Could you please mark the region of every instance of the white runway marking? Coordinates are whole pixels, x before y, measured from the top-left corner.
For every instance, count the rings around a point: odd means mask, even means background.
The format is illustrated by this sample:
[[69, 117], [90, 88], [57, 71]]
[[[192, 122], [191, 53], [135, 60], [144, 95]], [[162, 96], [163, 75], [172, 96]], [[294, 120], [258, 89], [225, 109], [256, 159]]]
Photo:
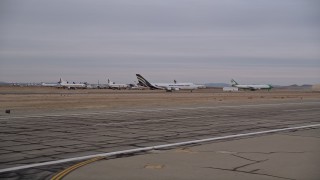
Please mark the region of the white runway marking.
[[314, 104], [320, 104], [320, 102], [301, 102], [299, 103], [283, 103], [263, 104], [258, 104], [238, 105], [219, 106], [205, 107], [195, 107], [187, 108], [189, 107], [175, 108], [167, 108], [169, 109], [164, 108], [160, 108], [145, 110], [147, 109], [129, 110], [122, 110], [116, 111], [100, 112], [86, 113], [66, 114], [62, 114], [42, 115], [22, 116], [14, 116], [0, 117], [0, 120], [14, 119], [31, 118], [53, 117], [73, 116], [81, 116], [105, 114], [127, 113], [149, 112], [154, 112], [169, 111], [184, 110], [188, 110], [207, 109], [212, 109], [229, 108], [233, 108], [252, 107], [259, 107], [270, 106], [289, 105], [295, 105]]
[[301, 129], [307, 128], [320, 127], [320, 124], [312, 124], [314, 125], [309, 125], [294, 127], [284, 128], [271, 130], [255, 132], [239, 134], [231, 135], [220, 137], [216, 137], [198, 140], [189, 141], [177, 143], [167, 144], [155, 146], [146, 147], [142, 148], [132, 149], [121, 151], [97, 154], [93, 155], [77, 157], [59, 160], [33, 164], [14, 167], [10, 168], [0, 169], [0, 173], [8, 172], [13, 171], [31, 168], [50, 165], [59, 164], [68, 162], [84, 160], [97, 157], [106, 157], [116, 155], [120, 155], [124, 154], [140, 152], [153, 150], [156, 149], [172, 148], [173, 147], [192, 144], [207, 142], [219, 140], [235, 138], [239, 137], [243, 137], [257, 135], [272, 133], [285, 131]]

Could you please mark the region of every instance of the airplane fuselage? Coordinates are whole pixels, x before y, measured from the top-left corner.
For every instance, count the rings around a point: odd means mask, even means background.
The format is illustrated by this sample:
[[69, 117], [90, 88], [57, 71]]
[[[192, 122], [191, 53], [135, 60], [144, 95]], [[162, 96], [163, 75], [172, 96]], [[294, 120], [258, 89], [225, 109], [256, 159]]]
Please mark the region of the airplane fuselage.
[[151, 83], [152, 85], [153, 86], [159, 89], [172, 90], [194, 90], [199, 88], [200, 86], [201, 85], [196, 85], [193, 83], [177, 83], [173, 84], [167, 83]]
[[58, 87], [61, 85], [59, 83], [51, 84], [46, 83], [42, 83], [41, 86], [48, 87]]
[[125, 89], [129, 87], [127, 84], [108, 84], [109, 88], [112, 89]]
[[231, 79], [232, 88], [233, 87], [237, 87], [239, 89], [245, 89], [243, 90], [247, 89], [253, 91], [263, 89], [271, 90], [273, 87], [270, 85], [265, 84], [259, 85], [249, 85], [239, 84], [233, 79]]
[[160, 89], [168, 91], [186, 90], [192, 90], [190, 91], [201, 88], [205, 88], [205, 86], [203, 85], [197, 85], [193, 83], [177, 83], [175, 80], [174, 83], [151, 83], [149, 82], [139, 74], [136, 74], [138, 80], [140, 85], [145, 86], [143, 87], [148, 87], [151, 89]]
[[74, 83], [60, 83], [60, 86], [66, 88], [70, 89], [71, 88], [85, 88], [86, 86], [87, 85], [83, 84], [78, 83], [80, 84]]
[[270, 85], [233, 85], [233, 87], [236, 87], [240, 89], [244, 89], [255, 90], [266, 89], [270, 89], [273, 87]]

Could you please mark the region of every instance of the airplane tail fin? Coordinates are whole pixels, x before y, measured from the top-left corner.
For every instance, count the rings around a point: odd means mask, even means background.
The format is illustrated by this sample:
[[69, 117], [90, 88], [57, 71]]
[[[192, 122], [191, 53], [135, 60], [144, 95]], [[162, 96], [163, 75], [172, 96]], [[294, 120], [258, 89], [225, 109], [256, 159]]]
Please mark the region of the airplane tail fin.
[[109, 79], [108, 78], [108, 83], [109, 85], [114, 84], [116, 83], [114, 82]]
[[231, 84], [234, 85], [238, 85], [238, 83], [233, 79], [231, 79]]
[[268, 87], [269, 85], [269, 89], [271, 89], [275, 87], [269, 84]]
[[67, 81], [66, 81], [61, 78], [60, 79], [58, 83], [60, 84], [63, 83], [67, 83]]
[[144, 78], [139, 74], [136, 74], [136, 76], [140, 85], [146, 87], [154, 87], [150, 84], [152, 83], [150, 83]]

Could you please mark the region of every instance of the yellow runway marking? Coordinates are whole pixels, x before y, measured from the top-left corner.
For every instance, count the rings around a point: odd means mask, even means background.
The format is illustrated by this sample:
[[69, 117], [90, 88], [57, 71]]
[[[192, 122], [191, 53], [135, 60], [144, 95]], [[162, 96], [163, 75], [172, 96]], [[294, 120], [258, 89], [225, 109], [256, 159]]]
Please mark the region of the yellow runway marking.
[[178, 153], [188, 153], [193, 154], [198, 152], [192, 150], [188, 148], [179, 148], [181, 149], [176, 149], [175, 152]]
[[144, 168], [147, 169], [162, 169], [166, 166], [165, 165], [157, 164], [147, 164], [147, 166], [146, 164]]
[[77, 169], [83, 166], [94, 162], [105, 158], [106, 157], [95, 157], [97, 158], [93, 158], [83, 162], [81, 162], [70, 167], [64, 170], [57, 174], [53, 177], [52, 176], [51, 180], [60, 180], [68, 174], [76, 169]]

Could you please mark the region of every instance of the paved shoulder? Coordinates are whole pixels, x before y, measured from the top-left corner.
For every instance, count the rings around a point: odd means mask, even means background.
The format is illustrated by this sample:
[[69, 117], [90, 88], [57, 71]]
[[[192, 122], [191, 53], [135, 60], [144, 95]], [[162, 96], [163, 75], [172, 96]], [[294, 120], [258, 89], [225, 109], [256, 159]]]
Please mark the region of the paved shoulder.
[[81, 179], [156, 179], [213, 179], [244, 179], [248, 180], [261, 179], [317, 179], [320, 175], [318, 168], [320, 165], [320, 128], [286, 133], [269, 135], [236, 140], [182, 148], [166, 151], [155, 151], [148, 154], [122, 158], [99, 161], [83, 167], [73, 172], [64, 178], [68, 180]]

